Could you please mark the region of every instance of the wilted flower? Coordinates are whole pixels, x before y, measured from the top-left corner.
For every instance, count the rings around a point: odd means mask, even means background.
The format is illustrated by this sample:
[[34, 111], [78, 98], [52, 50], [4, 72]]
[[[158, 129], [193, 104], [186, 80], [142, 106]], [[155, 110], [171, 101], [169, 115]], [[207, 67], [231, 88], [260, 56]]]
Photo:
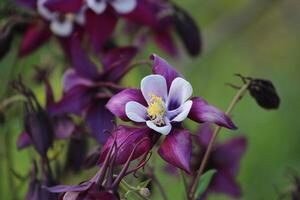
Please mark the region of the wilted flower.
[[[239, 185], [236, 180], [239, 170], [239, 163], [246, 150], [247, 144], [247, 139], [243, 136], [239, 136], [228, 140], [223, 143], [217, 143], [212, 151], [207, 164], [206, 170], [214, 169], [218, 172], [213, 176], [211, 183], [205, 193], [201, 196], [201, 200], [206, 198], [209, 193], [221, 193], [226, 194], [233, 198], [240, 198], [241, 194], [241, 190]], [[204, 123], [198, 131], [197, 136], [197, 143], [200, 149], [199, 154], [194, 155], [196, 161], [197, 161], [194, 165], [195, 169], [199, 168], [200, 163], [207, 148], [210, 140], [212, 136], [212, 130], [209, 123]]]
[[158, 151], [161, 157], [168, 162], [190, 173], [190, 161], [192, 148], [190, 135], [189, 131], [181, 127], [181, 122], [188, 117], [197, 122], [211, 122], [232, 129], [236, 128], [232, 121], [225, 113], [210, 105], [205, 101], [199, 97], [194, 97], [189, 100], [192, 94], [192, 88], [189, 82], [180, 77], [179, 73], [172, 68], [166, 61], [156, 55], [152, 55], [150, 59], [154, 60], [153, 73], [156, 75], [151, 75], [144, 78], [141, 83], [141, 90], [137, 89], [126, 89], [115, 95], [110, 99], [106, 106], [115, 115], [126, 121], [132, 121], [142, 125], [146, 125], [147, 128], [144, 127], [145, 133], [148, 128], [154, 131], [158, 134], [166, 135], [165, 139], [160, 146]]
[[117, 84], [120, 80], [131, 68], [128, 64], [138, 51], [133, 47], [127, 47], [112, 49], [103, 56], [103, 62], [104, 68], [102, 72], [98, 71], [97, 66], [88, 59], [84, 51], [81, 47], [79, 41], [73, 40], [72, 44], [71, 59], [74, 70], [72, 69], [65, 72], [64, 79], [64, 94], [61, 100], [51, 106], [50, 111], [53, 115], [69, 114], [70, 113], [82, 116], [84, 116], [88, 126], [91, 130], [92, 136], [102, 143], [106, 142], [107, 135], [102, 133], [106, 130], [112, 130], [114, 117], [105, 107], [106, 104], [112, 93], [121, 89]]

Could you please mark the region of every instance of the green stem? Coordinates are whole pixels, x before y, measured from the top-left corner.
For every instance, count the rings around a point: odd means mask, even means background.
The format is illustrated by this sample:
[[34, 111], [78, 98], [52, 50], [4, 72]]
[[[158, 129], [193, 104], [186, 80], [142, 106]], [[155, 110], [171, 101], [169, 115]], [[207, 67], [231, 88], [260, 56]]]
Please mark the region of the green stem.
[[183, 183], [185, 195], [185, 197], [188, 197], [188, 185], [186, 179], [182, 170], [178, 169], [178, 171], [180, 175], [181, 179]]
[[126, 182], [123, 179], [120, 183], [120, 185], [121, 189], [125, 191], [125, 192], [129, 191], [134, 194], [134, 195], [140, 199], [145, 200], [149, 200], [149, 198], [142, 196], [138, 191], [138, 189], [130, 185]]
[[[222, 127], [218, 126], [214, 131], [211, 139], [208, 146], [203, 159], [200, 166], [198, 171], [196, 177], [193, 182], [189, 193], [189, 198], [193, 200], [195, 199], [195, 192], [202, 174], [203, 174], [206, 164], [209, 158], [211, 152], [213, 148], [213, 145]], [[236, 105], [241, 99], [247, 91], [248, 87], [249, 87], [250, 81], [248, 81], [243, 85], [232, 100], [226, 112], [227, 115], [230, 115], [232, 111]]]
[[2, 111], [8, 106], [13, 103], [17, 102], [18, 101], [26, 101], [26, 98], [22, 95], [15, 95], [13, 96], [12, 96], [3, 100], [0, 104], [0, 111]]

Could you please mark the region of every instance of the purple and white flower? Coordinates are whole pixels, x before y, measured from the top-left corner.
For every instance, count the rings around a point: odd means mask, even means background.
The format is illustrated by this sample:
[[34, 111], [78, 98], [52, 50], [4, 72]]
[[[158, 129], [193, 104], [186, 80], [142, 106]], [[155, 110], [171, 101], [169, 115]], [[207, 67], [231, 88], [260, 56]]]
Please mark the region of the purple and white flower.
[[191, 97], [193, 90], [191, 84], [182, 78], [178, 77], [173, 80], [170, 87], [169, 92], [168, 91], [166, 79], [160, 75], [149, 75], [144, 78], [141, 82], [141, 91], [147, 103], [147, 107], [135, 101], [131, 101], [126, 103], [125, 110], [127, 117], [131, 120], [135, 122], [145, 122], [149, 128], [154, 130], [164, 135], [168, 135], [172, 128], [171, 122], [172, 123], [180, 122], [187, 118], [193, 103], [191, 100], [187, 100]]
[[[141, 89], [126, 89], [113, 96], [108, 102], [106, 106], [113, 114], [125, 121], [132, 121], [140, 125], [144, 125], [137, 131], [130, 134], [142, 134], [141, 131], [145, 135], [149, 134], [149, 128], [158, 139], [162, 135], [166, 135], [158, 150], [159, 155], [167, 162], [190, 173], [190, 162], [192, 151], [192, 142], [190, 132], [182, 127], [181, 122], [188, 117], [193, 120], [200, 123], [205, 122], [211, 122], [230, 129], [236, 129], [235, 125], [226, 114], [208, 103], [199, 97], [190, 98], [192, 94], [192, 87], [190, 83], [183, 79], [177, 71], [163, 59], [156, 55], [152, 55], [151, 58], [154, 61], [153, 70], [154, 75], [147, 76], [141, 82]], [[103, 156], [105, 156], [105, 150], [111, 145], [105, 145]], [[158, 141], [154, 139], [152, 146]], [[130, 133], [123, 133], [127, 135]]]
[[137, 0], [86, 0], [87, 7], [94, 11], [94, 12], [98, 14], [102, 14], [106, 9], [109, 6], [107, 5], [111, 5], [117, 13], [122, 14], [127, 14], [131, 12], [136, 8], [137, 4]]

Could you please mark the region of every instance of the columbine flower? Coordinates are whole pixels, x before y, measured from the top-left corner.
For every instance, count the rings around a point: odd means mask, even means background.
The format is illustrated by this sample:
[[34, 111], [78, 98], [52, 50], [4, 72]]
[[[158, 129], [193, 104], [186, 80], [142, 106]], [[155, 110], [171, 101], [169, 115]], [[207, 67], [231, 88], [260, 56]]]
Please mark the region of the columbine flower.
[[104, 107], [113, 92], [120, 91], [120, 86], [117, 84], [124, 75], [131, 69], [129, 65], [132, 58], [136, 55], [137, 51], [135, 47], [126, 47], [113, 49], [103, 56], [103, 62], [104, 68], [102, 72], [98, 71], [97, 66], [88, 59], [78, 40], [73, 40], [72, 42], [71, 61], [74, 69], [71, 69], [66, 72], [64, 76], [64, 95], [60, 101], [52, 105], [50, 112], [54, 115], [58, 115], [70, 113], [84, 117], [88, 126], [91, 130], [92, 136], [102, 143], [104, 143], [109, 135], [103, 134], [104, 130], [111, 130], [113, 127], [114, 116]]
[[[241, 190], [236, 178], [238, 174], [239, 170], [239, 163], [246, 150], [247, 144], [247, 139], [243, 136], [239, 136], [230, 139], [223, 143], [217, 143], [214, 147], [214, 149], [211, 153], [207, 166], [207, 170], [212, 169], [216, 169], [217, 171], [212, 180], [206, 192], [202, 195], [200, 199], [202, 200], [207, 198], [208, 194], [213, 193], [222, 193], [228, 195], [233, 198], [240, 198], [241, 194]], [[198, 161], [201, 161], [206, 150], [209, 142], [212, 136], [212, 130], [209, 123], [205, 123], [198, 131], [197, 135], [198, 139], [197, 141], [200, 148], [200, 156], [198, 155], [196, 156]], [[199, 167], [199, 163], [193, 166], [198, 169]]]
[[232, 129], [236, 128], [232, 121], [225, 113], [210, 105], [205, 101], [199, 97], [194, 97], [189, 100], [192, 93], [192, 87], [187, 81], [180, 77], [179, 73], [172, 68], [166, 61], [156, 55], [152, 55], [151, 58], [154, 62], [153, 71], [155, 75], [148, 76], [143, 79], [141, 83], [141, 90], [137, 89], [126, 89], [115, 95], [110, 99], [106, 106], [115, 115], [126, 121], [132, 121], [145, 126], [158, 134], [166, 135], [165, 139], [162, 143], [158, 151], [161, 157], [168, 162], [188, 172], [190, 171], [190, 162], [192, 147], [190, 135], [189, 131], [183, 128], [179, 123], [188, 117], [197, 122], [212, 122], [225, 127]]
[[108, 5], [111, 5], [117, 13], [122, 14], [126, 14], [131, 12], [136, 8], [137, 4], [137, 0], [86, 0], [86, 3], [88, 7], [96, 13], [99, 14], [103, 13], [106, 9]]

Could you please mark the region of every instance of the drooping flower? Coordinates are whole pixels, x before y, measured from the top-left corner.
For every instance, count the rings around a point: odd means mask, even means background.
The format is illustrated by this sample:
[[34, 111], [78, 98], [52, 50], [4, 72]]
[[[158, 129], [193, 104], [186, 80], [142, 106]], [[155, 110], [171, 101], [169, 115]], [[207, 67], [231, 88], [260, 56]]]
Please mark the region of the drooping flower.
[[[239, 163], [246, 150], [247, 146], [247, 139], [243, 136], [238, 136], [225, 141], [227, 142], [219, 143], [215, 144], [214, 148], [211, 154], [207, 164], [206, 170], [216, 169], [217, 171], [212, 180], [206, 192], [199, 199], [203, 200], [207, 198], [210, 193], [220, 193], [225, 194], [233, 198], [240, 198], [241, 194], [241, 189], [236, 179], [239, 171]], [[212, 136], [212, 130], [209, 123], [205, 123], [199, 128], [197, 135], [197, 141], [196, 141], [199, 146], [200, 150], [196, 156], [195, 154], [195, 158], [198, 162], [193, 166], [198, 170], [200, 163], [207, 148], [209, 142]]]
[[189, 82], [183, 79], [175, 69], [170, 66], [166, 61], [156, 55], [152, 55], [151, 58], [154, 61], [153, 70], [154, 75], [146, 76], [141, 82], [141, 90], [137, 89], [126, 89], [115, 95], [110, 99], [106, 106], [113, 114], [126, 121], [132, 121], [140, 125], [143, 125], [154, 131], [159, 135], [166, 135], [165, 139], [162, 143], [158, 151], [161, 157], [168, 162], [190, 173], [190, 161], [192, 149], [191, 140], [189, 131], [182, 127], [181, 122], [188, 117], [193, 120], [200, 123], [205, 122], [211, 122], [232, 129], [236, 128], [232, 121], [225, 113], [210, 105], [205, 101], [199, 97], [190, 98], [192, 94], [192, 88]]
[[96, 65], [90, 61], [81, 46], [78, 40], [73, 40], [72, 43], [71, 60], [74, 69], [71, 69], [66, 72], [64, 76], [64, 94], [61, 100], [51, 106], [50, 112], [53, 114], [73, 114], [83, 116], [87, 124], [91, 131], [93, 137], [99, 142], [104, 143], [108, 136], [103, 133], [106, 130], [112, 130], [114, 117], [105, 107], [105, 105], [113, 93], [120, 90], [120, 86], [117, 84], [120, 80], [131, 68], [128, 64], [138, 51], [133, 47], [124, 47], [111, 50], [103, 56], [103, 71], [99, 72]]

